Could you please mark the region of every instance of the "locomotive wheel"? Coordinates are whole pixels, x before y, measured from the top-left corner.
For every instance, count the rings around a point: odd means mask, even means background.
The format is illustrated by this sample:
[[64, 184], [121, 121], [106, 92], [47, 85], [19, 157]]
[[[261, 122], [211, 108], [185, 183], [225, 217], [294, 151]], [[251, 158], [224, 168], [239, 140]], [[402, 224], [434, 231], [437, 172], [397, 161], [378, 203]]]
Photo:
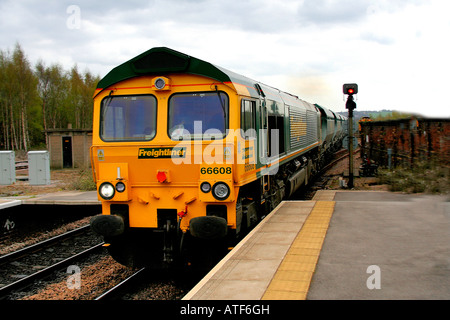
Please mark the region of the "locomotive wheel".
[[188, 233], [184, 235], [183, 243], [182, 254], [185, 261], [192, 265], [196, 269], [209, 270], [221, 260], [228, 252], [227, 247], [227, 242], [226, 238], [216, 239], [202, 239], [194, 237]]
[[121, 236], [119, 237], [109, 238], [105, 238], [105, 242], [109, 243], [107, 249], [109, 253], [113, 259], [121, 264], [132, 268], [145, 266], [146, 264], [143, 254], [143, 250], [133, 244], [131, 239], [126, 236]]
[[118, 262], [128, 267], [149, 267], [159, 269], [168, 267], [168, 264], [163, 262], [163, 248], [164, 240], [161, 234], [156, 234], [149, 232], [129, 232], [116, 237], [105, 237], [105, 242], [110, 244], [107, 249], [112, 258]]

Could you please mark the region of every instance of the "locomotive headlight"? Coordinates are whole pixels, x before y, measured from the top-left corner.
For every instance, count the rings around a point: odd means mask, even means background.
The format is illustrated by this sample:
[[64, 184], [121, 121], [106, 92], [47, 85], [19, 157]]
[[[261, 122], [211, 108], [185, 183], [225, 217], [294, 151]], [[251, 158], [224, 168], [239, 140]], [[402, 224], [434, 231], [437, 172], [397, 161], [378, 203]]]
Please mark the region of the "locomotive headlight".
[[207, 193], [211, 191], [211, 187], [210, 183], [206, 182], [203, 182], [200, 186], [201, 191], [205, 193]]
[[164, 89], [164, 88], [166, 84], [165, 80], [162, 78], [157, 78], [154, 83], [155, 87], [155, 88], [159, 90]]
[[230, 193], [230, 189], [226, 183], [221, 182], [217, 182], [213, 187], [213, 196], [218, 200], [224, 200], [228, 197]]
[[121, 193], [125, 191], [125, 187], [126, 188], [124, 183], [122, 182], [118, 182], [116, 185], [115, 190], [116, 188], [116, 191]]
[[169, 90], [171, 89], [170, 80], [169, 78], [163, 77], [156, 77], [152, 79], [152, 84], [156, 90]]
[[102, 198], [106, 200], [110, 200], [114, 197], [115, 193], [115, 189], [113, 185], [112, 184], [108, 182], [105, 182], [101, 184], [99, 188], [99, 193]]

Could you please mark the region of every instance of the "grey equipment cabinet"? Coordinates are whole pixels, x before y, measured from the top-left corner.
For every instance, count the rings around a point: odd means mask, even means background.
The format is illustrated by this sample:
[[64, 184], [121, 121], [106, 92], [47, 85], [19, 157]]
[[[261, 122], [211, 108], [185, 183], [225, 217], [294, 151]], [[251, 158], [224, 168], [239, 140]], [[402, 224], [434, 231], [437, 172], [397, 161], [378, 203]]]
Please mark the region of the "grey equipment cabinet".
[[29, 178], [29, 185], [46, 185], [50, 184], [50, 172], [49, 151], [29, 151], [28, 154]]
[[15, 162], [15, 152], [13, 151], [0, 151], [0, 185], [10, 185], [15, 183], [16, 181]]

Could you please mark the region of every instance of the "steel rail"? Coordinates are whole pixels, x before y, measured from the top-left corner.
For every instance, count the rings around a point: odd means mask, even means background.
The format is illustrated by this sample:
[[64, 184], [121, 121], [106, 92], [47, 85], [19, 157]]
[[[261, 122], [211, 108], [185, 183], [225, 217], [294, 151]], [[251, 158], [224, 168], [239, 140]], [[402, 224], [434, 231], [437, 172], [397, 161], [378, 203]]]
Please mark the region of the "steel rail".
[[0, 256], [0, 266], [2, 265], [18, 259], [26, 255], [43, 249], [48, 246], [58, 242], [74, 236], [80, 233], [87, 232], [91, 225], [87, 225], [64, 233], [23, 248], [7, 254]]
[[93, 300], [105, 300], [110, 299], [116, 295], [126, 286], [128, 285], [134, 280], [138, 277], [143, 274], [146, 269], [145, 267], [139, 270], [115, 286]]
[[94, 246], [79, 253], [57, 263], [39, 271], [30, 275], [10, 284], [0, 288], [0, 300], [4, 299], [10, 294], [14, 291], [24, 288], [32, 284], [36, 280], [44, 277], [53, 272], [63, 268], [72, 264], [76, 260], [81, 258], [98, 250], [103, 247], [104, 241]]

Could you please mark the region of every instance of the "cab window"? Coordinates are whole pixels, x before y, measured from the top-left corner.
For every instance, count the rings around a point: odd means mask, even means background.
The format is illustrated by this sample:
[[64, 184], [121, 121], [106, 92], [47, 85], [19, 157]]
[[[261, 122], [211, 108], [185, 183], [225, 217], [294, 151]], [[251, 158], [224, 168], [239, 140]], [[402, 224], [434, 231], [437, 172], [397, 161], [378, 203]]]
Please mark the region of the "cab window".
[[135, 96], [109, 96], [103, 99], [101, 104], [100, 131], [100, 136], [102, 140], [107, 142], [124, 141], [148, 141], [153, 139], [156, 134], [156, 117], [157, 105], [156, 98], [151, 95], [139, 95]]
[[256, 114], [256, 105], [255, 101], [247, 100], [242, 100], [241, 107], [241, 125], [243, 138], [247, 139], [249, 138], [256, 137], [256, 120], [255, 122]]
[[215, 92], [183, 93], [173, 95], [169, 100], [168, 113], [168, 133], [170, 138], [174, 140], [191, 139], [222, 139], [226, 134], [226, 130], [228, 126], [228, 113], [229, 103], [228, 96], [223, 92]]

